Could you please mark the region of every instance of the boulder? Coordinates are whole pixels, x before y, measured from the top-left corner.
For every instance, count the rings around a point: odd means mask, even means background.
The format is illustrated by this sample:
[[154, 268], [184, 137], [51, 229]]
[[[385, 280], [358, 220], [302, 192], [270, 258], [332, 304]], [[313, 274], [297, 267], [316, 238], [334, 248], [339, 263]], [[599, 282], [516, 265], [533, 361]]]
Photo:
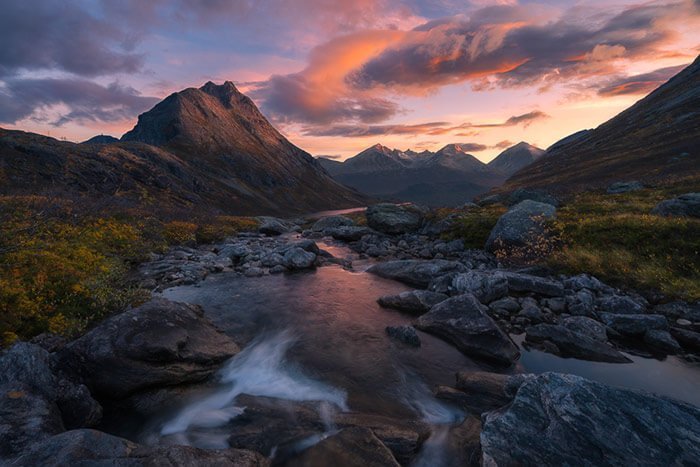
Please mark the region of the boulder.
[[599, 322], [591, 318], [584, 316], [569, 316], [561, 320], [560, 324], [566, 328], [576, 333], [584, 335], [589, 338], [601, 342], [607, 342], [607, 335], [606, 326]]
[[466, 271], [466, 267], [461, 263], [455, 261], [441, 260], [399, 260], [383, 262], [374, 265], [366, 271], [379, 276], [395, 280], [414, 286], [426, 289], [432, 280], [452, 272], [462, 272]]
[[523, 201], [528, 200], [549, 204], [555, 207], [559, 207], [559, 200], [551, 194], [544, 191], [522, 188], [520, 188], [513, 191], [509, 196], [507, 200], [507, 206], [513, 206]]
[[422, 290], [412, 290], [403, 292], [397, 295], [393, 295], [380, 297], [377, 301], [380, 306], [418, 315], [425, 313], [433, 306], [447, 299], [447, 295], [430, 291]]
[[468, 356], [485, 359], [501, 365], [510, 365], [517, 360], [520, 354], [518, 348], [511, 340], [486, 313], [486, 309], [471, 293], [453, 297], [434, 306], [430, 311], [419, 318], [416, 323], [416, 328], [435, 335], [454, 345], [463, 353]]
[[16, 456], [30, 446], [64, 430], [60, 412], [56, 404], [36, 392], [28, 386], [21, 383], [15, 382], [0, 385], [0, 460]]
[[418, 230], [422, 225], [424, 217], [424, 212], [414, 205], [399, 205], [387, 203], [382, 203], [368, 207], [366, 211], [367, 224], [373, 229], [380, 232], [392, 235], [408, 233]]
[[504, 409], [485, 414], [482, 418], [483, 426], [481, 437], [484, 465], [684, 465], [693, 465], [700, 457], [700, 409], [682, 403], [636, 391], [615, 388], [575, 376], [553, 373], [546, 373], [529, 379], [520, 386], [512, 403]]
[[658, 305], [653, 308], [653, 313], [663, 315], [672, 320], [685, 319], [691, 322], [700, 322], [700, 303], [697, 302], [693, 304], [681, 301], [674, 301], [667, 303]]
[[293, 247], [286, 251], [284, 255], [284, 264], [288, 269], [297, 270], [313, 268], [316, 260], [316, 254], [305, 250], [300, 247]]
[[679, 354], [682, 350], [678, 342], [667, 330], [657, 329], [653, 329], [645, 332], [644, 337], [644, 342], [657, 351], [659, 351], [665, 354]]
[[277, 236], [291, 231], [293, 226], [291, 226], [283, 220], [278, 218], [265, 216], [262, 216], [257, 218], [260, 224], [258, 228], [258, 232], [268, 235]]
[[643, 336], [647, 331], [657, 329], [668, 330], [668, 323], [666, 318], [660, 315], [644, 314], [623, 314], [601, 313], [601, 320], [609, 327], [620, 334], [628, 336]]
[[[565, 357], [570, 357], [584, 360], [617, 363], [628, 363], [632, 361], [606, 343], [595, 340], [583, 334], [577, 333], [561, 325], [539, 324], [526, 329], [526, 342], [533, 344], [546, 351]], [[540, 345], [544, 343], [549, 345]]]
[[93, 426], [100, 422], [102, 414], [102, 406], [92, 398], [87, 387], [72, 381], [52, 367], [49, 353], [37, 345], [19, 341], [0, 356], [0, 385], [9, 384], [22, 384], [51, 404], [55, 404], [60, 410], [63, 423], [68, 429], [78, 427]]
[[29, 450], [16, 459], [12, 465], [25, 466], [55, 465], [60, 466], [86, 466], [91, 465], [108, 466], [149, 467], [153, 466], [186, 467], [202, 465], [220, 467], [230, 466], [251, 467], [265, 467], [270, 465], [269, 460], [255, 452], [235, 449], [215, 450], [207, 450], [184, 446], [144, 446], [103, 432], [87, 429], [64, 432], [37, 443]]
[[375, 233], [372, 229], [362, 226], [342, 226], [340, 227], [325, 229], [324, 233], [331, 236], [335, 239], [347, 242], [357, 241], [366, 235], [369, 235]]
[[700, 333], [684, 329], [673, 327], [670, 331], [672, 336], [677, 340], [683, 348], [691, 351], [700, 352]]
[[687, 193], [676, 198], [663, 201], [658, 204], [653, 208], [652, 213], [655, 214], [666, 217], [689, 217], [700, 218], [700, 193]]
[[627, 182], [617, 182], [612, 184], [608, 186], [607, 190], [606, 190], [608, 194], [618, 194], [641, 190], [645, 187], [638, 181], [629, 181]]
[[586, 289], [593, 291], [600, 292], [607, 290], [609, 287], [593, 276], [586, 274], [579, 274], [581, 275], [571, 276], [563, 280], [564, 285], [567, 289], [571, 289], [575, 291]]
[[288, 466], [325, 467], [331, 465], [351, 467], [377, 467], [396, 466], [400, 465], [393, 456], [391, 452], [374, 434], [370, 429], [357, 427], [343, 429], [329, 437], [322, 440], [305, 451], [298, 457], [287, 463]]
[[601, 312], [620, 314], [640, 314], [646, 312], [646, 304], [627, 296], [613, 295], [604, 296], [596, 301], [596, 305]]
[[420, 347], [421, 343], [420, 339], [415, 330], [412, 326], [403, 325], [401, 326], [388, 326], [384, 329], [388, 336], [406, 344], [415, 347]]
[[456, 383], [455, 387], [466, 395], [466, 399], [463, 399], [461, 405], [466, 408], [471, 412], [479, 415], [485, 412], [499, 408], [507, 404], [512, 399], [512, 395], [507, 394], [506, 388], [511, 377], [512, 376], [480, 371], [461, 371], [456, 374]]
[[355, 224], [350, 218], [340, 215], [335, 216], [329, 216], [321, 218], [316, 221], [311, 228], [312, 231], [319, 232], [325, 231], [327, 229], [331, 229], [346, 226], [351, 226]]
[[595, 310], [595, 298], [592, 292], [587, 289], [582, 289], [571, 295], [566, 295], [566, 304], [568, 312], [572, 315], [593, 318], [597, 316]]
[[488, 305], [491, 310], [502, 310], [510, 314], [518, 312], [521, 308], [519, 303], [517, 299], [513, 297], [508, 296], [492, 302]]
[[532, 293], [552, 297], [560, 297], [564, 296], [565, 291], [562, 283], [554, 280], [528, 274], [506, 271], [498, 272], [506, 279], [509, 292]]
[[159, 386], [176, 385], [202, 380], [213, 374], [221, 364], [239, 351], [238, 346], [229, 338], [214, 327], [199, 307], [157, 298], [139, 307], [106, 319], [86, 334], [66, 346], [54, 356], [58, 367], [82, 380], [93, 393], [109, 399], [123, 398], [140, 390]]
[[492, 230], [487, 240], [485, 249], [489, 251], [507, 250], [515, 248], [530, 247], [546, 235], [545, 222], [554, 218], [556, 213], [556, 208], [550, 204], [542, 203], [530, 200], [525, 200], [509, 209], [506, 213], [501, 216]]
[[457, 294], [466, 293], [470, 293], [476, 297], [482, 303], [487, 304], [501, 298], [505, 297], [508, 293], [509, 288], [507, 279], [500, 271], [490, 272], [471, 270], [464, 273], [457, 274], [452, 281], [452, 290]]

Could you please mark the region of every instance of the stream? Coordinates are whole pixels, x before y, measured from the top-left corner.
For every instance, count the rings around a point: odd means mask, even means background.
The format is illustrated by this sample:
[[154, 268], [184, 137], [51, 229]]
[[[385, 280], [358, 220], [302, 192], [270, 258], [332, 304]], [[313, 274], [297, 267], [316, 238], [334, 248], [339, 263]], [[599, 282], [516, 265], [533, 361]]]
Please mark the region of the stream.
[[[432, 388], [437, 385], [453, 386], [457, 370], [503, 371], [470, 359], [442, 340], [419, 331], [422, 347], [414, 348], [388, 338], [384, 327], [411, 323], [415, 317], [379, 307], [375, 301], [379, 296], [399, 293], [410, 288], [397, 282], [380, 278], [364, 272], [371, 262], [358, 260], [347, 247], [319, 241], [319, 246], [337, 257], [353, 258], [354, 270], [346, 270], [339, 266], [328, 266], [309, 272], [248, 278], [231, 273], [215, 274], [199, 284], [166, 289], [162, 295], [168, 299], [201, 305], [209, 319], [238, 342], [243, 350], [221, 369], [217, 386], [188, 393], [184, 400], [173, 401], [172, 406], [124, 436], [146, 443], [173, 442], [207, 448], [227, 448], [229, 435], [223, 427], [244, 410], [236, 404], [236, 397], [242, 394], [271, 397], [293, 401], [324, 401], [322, 415], [327, 422], [327, 433], [333, 432], [333, 414], [351, 411], [424, 421], [434, 426], [433, 433], [413, 465], [450, 465], [446, 459], [440, 460], [436, 455], [447, 430], [465, 418], [465, 412], [433, 397]], [[641, 389], [695, 404], [700, 406], [700, 372], [696, 366], [675, 357], [669, 357], [662, 361], [634, 356], [631, 364], [607, 364], [561, 358], [541, 352], [523, 350], [522, 358], [510, 373], [555, 371], [571, 373], [612, 385]], [[305, 441], [313, 445], [319, 438]], [[514, 336], [519, 344], [522, 337]]]

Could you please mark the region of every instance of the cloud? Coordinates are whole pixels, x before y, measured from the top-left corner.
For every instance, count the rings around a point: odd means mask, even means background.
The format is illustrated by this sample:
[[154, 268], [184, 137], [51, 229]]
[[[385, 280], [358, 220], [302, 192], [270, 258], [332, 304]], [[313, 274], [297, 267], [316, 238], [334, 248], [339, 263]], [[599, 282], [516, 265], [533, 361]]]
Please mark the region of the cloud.
[[468, 152], [480, 152], [489, 149], [489, 146], [477, 143], [460, 143], [459, 145], [463, 151]]
[[469, 17], [458, 16], [428, 23], [407, 33], [401, 41], [389, 47], [354, 71], [347, 78], [354, 88], [365, 90], [382, 87], [418, 94], [449, 84], [470, 80], [486, 80], [490, 86], [510, 87], [536, 84], [540, 86], [567, 79], [609, 74], [614, 68], [616, 60], [653, 57], [676, 36], [674, 23], [686, 21], [698, 24], [700, 15], [696, 6], [687, 1], [679, 2], [655, 2], [628, 7], [615, 15], [604, 19], [598, 9], [568, 11], [559, 18], [543, 22], [525, 6], [507, 5], [483, 8]]
[[604, 86], [599, 88], [597, 92], [600, 96], [606, 97], [624, 95], [640, 95], [647, 94], [663, 84], [683, 69], [688, 65], [680, 65], [682, 66], [667, 67], [655, 70], [651, 72], [642, 74], [620, 77], [610, 80]]
[[493, 149], [506, 149], [512, 147], [515, 143], [512, 142], [508, 140], [504, 140], [492, 146]]
[[347, 125], [342, 124], [330, 125], [319, 125], [307, 126], [302, 129], [302, 133], [306, 136], [357, 137], [388, 135], [408, 135], [412, 136], [423, 135], [441, 135], [453, 133], [457, 136], [474, 136], [479, 133], [475, 131], [463, 131], [474, 129], [511, 127], [521, 125], [525, 127], [538, 120], [549, 118], [545, 112], [535, 110], [521, 115], [513, 116], [502, 122], [494, 123], [467, 123], [455, 124], [443, 121], [412, 124], [364, 125], [359, 124]]
[[135, 36], [132, 31], [124, 29], [105, 19], [92, 14], [77, 1], [66, 1], [38, 0], [29, 2], [24, 0], [9, 0], [3, 2], [0, 17], [0, 38], [2, 42], [0, 49], [0, 76], [12, 75], [22, 70], [61, 70], [84, 76], [96, 76], [121, 72], [132, 73], [140, 70], [143, 65], [143, 56], [133, 52]]
[[26, 118], [45, 119], [47, 112], [56, 106], [63, 105], [68, 109], [51, 122], [56, 127], [72, 121], [83, 123], [90, 122], [111, 122], [131, 119], [154, 105], [159, 99], [140, 95], [135, 89], [114, 83], [104, 86], [82, 79], [48, 79], [29, 79], [7, 80], [4, 88], [0, 88], [0, 122], [13, 124]]

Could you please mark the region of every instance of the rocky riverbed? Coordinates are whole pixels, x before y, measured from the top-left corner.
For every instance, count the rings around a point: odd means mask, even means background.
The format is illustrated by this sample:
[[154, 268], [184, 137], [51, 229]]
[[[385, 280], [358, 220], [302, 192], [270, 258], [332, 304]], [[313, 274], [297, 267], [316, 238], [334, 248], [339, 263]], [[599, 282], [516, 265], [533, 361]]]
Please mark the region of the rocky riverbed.
[[[327, 216], [312, 222], [261, 218], [260, 231], [242, 234], [216, 246], [176, 248], [140, 266], [134, 281], [155, 294], [149, 303], [110, 318], [71, 343], [49, 336], [14, 346], [0, 356], [0, 387], [3, 417], [0, 456], [11, 465], [70, 465], [82, 462], [133, 465], [405, 465], [693, 464], [700, 456], [700, 410], [692, 390], [700, 379], [700, 305], [682, 302], [654, 303], [635, 292], [618, 290], [588, 275], [560, 276], [539, 268], [506, 268], [487, 250], [466, 250], [461, 240], [444, 241], [451, 219], [429, 223], [424, 209], [413, 206], [378, 205], [367, 209], [365, 226], [342, 216]], [[660, 374], [648, 378], [678, 377], [666, 387], [641, 382], [627, 386], [661, 392], [661, 396], [629, 388], [625, 389], [527, 364], [535, 356], [557, 359], [558, 370], [589, 368], [644, 368], [639, 362], [657, 362]], [[538, 232], [538, 216], [553, 213], [550, 205], [527, 199], [513, 206], [495, 228], [489, 243], [516, 247]]]

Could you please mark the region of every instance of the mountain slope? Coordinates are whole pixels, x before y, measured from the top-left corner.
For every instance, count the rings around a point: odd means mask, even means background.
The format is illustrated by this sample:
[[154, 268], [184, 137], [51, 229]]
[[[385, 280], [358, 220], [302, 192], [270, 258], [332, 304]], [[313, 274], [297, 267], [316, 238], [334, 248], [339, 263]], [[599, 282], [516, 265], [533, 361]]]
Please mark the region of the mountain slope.
[[535, 187], [564, 192], [577, 191], [605, 186], [611, 182], [625, 180], [638, 180], [655, 183], [685, 178], [700, 178], [700, 56], [692, 64], [634, 105], [595, 129], [561, 141], [549, 150], [546, 155], [528, 167], [518, 172], [496, 191], [509, 191], [522, 187]]
[[75, 144], [24, 132], [0, 130], [0, 191], [6, 194], [51, 191], [81, 195], [115, 197], [142, 206], [148, 203], [161, 209], [199, 208], [233, 214], [290, 214], [364, 205], [367, 201], [364, 197], [333, 180], [314, 158], [291, 143], [269, 124], [250, 99], [238, 92], [232, 82], [219, 86], [209, 82], [199, 89], [192, 88], [173, 94], [139, 117], [137, 125], [116, 144]]
[[512, 175], [519, 170], [537, 160], [545, 154], [545, 151], [537, 147], [524, 142], [521, 142], [501, 152], [498, 156], [488, 163], [488, 166], [508, 176]]

